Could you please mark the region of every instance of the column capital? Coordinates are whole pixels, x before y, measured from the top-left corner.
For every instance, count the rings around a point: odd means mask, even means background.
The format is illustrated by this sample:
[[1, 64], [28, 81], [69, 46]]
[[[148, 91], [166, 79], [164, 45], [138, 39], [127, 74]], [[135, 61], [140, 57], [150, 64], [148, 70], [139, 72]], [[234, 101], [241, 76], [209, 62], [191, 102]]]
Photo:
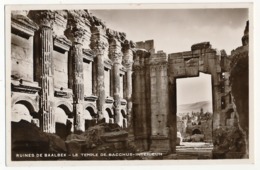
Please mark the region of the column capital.
[[108, 43], [106, 39], [98, 37], [91, 37], [91, 42], [90, 46], [93, 51], [94, 51], [96, 55], [101, 54], [103, 55], [104, 51], [107, 49], [108, 45]]
[[41, 27], [47, 27], [52, 29], [55, 18], [55, 12], [51, 10], [33, 10], [29, 11], [28, 17], [31, 19]]
[[125, 53], [128, 53], [130, 51], [128, 50], [134, 51], [134, 49], [136, 46], [136, 44], [131, 40], [125, 40], [123, 44], [122, 45], [123, 49], [121, 50]]
[[122, 51], [122, 47], [121, 45], [122, 43], [125, 39], [125, 33], [115, 31], [111, 29], [107, 29], [106, 31], [107, 37], [108, 35], [109, 47], [109, 58], [116, 64], [121, 64], [122, 62], [122, 58], [123, 54]]
[[104, 28], [101, 26], [95, 26], [90, 30], [92, 30], [91, 41], [90, 46], [93, 51], [98, 55], [98, 54], [102, 54], [103, 55], [108, 46], [108, 42], [107, 37], [106, 37]]
[[134, 53], [135, 43], [134, 43], [131, 41], [125, 40], [122, 46], [123, 46], [123, 50], [122, 48], [123, 54], [123, 63], [122, 63], [126, 68], [127, 69], [131, 69], [134, 62], [133, 59], [134, 57], [132, 56], [136, 55]]
[[66, 36], [74, 43], [80, 44], [84, 44], [85, 41], [89, 41], [90, 31], [90, 23], [88, 19], [89, 18], [89, 14], [84, 10], [69, 10], [68, 13], [68, 18], [67, 29], [65, 32]]

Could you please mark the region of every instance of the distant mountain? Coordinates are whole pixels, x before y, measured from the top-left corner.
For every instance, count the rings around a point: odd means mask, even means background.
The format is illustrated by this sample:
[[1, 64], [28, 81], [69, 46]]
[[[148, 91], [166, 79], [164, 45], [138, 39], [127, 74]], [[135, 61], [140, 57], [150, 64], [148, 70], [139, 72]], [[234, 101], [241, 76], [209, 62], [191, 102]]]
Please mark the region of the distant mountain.
[[200, 112], [200, 109], [203, 108], [204, 112], [208, 112], [207, 111], [212, 113], [212, 102], [210, 101], [201, 101], [199, 102], [186, 104], [178, 105], [177, 108], [177, 114], [182, 113], [189, 113], [187, 112], [191, 113], [192, 111], [195, 112]]

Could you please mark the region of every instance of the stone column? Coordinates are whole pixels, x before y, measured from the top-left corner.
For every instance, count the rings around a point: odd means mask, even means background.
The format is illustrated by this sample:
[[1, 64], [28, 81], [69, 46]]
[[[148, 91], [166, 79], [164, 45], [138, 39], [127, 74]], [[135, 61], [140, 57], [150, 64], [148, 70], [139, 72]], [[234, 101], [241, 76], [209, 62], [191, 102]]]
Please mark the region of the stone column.
[[40, 84], [42, 89], [40, 99], [40, 111], [42, 118], [42, 128], [43, 132], [50, 133], [55, 133], [55, 122], [53, 112], [54, 89], [53, 78], [53, 64], [52, 60], [53, 56], [53, 33], [52, 28], [54, 20], [54, 12], [45, 10], [43, 11], [30, 11], [29, 16], [29, 17], [33, 20], [40, 26], [39, 35], [39, 40], [40, 40], [39, 44], [40, 48], [39, 47], [40, 55], [40, 63], [41, 77]]
[[70, 40], [72, 43], [72, 47], [70, 52], [70, 56], [72, 60], [72, 72], [73, 86], [72, 84], [73, 92], [73, 108], [75, 116], [75, 120], [74, 125], [75, 131], [85, 131], [85, 124], [83, 116], [84, 112], [83, 104], [84, 102], [84, 87], [83, 66], [83, 45], [86, 40], [87, 42], [87, 35], [89, 31], [89, 27], [87, 25], [86, 20], [82, 16], [86, 13], [82, 10], [71, 10], [73, 11], [68, 11], [68, 28], [66, 31], [66, 35]]
[[105, 29], [105, 27], [101, 25], [93, 25], [91, 29], [92, 34], [91, 37], [91, 42], [90, 46], [96, 55], [96, 61], [95, 65], [96, 73], [96, 91], [98, 98], [97, 103], [97, 107], [99, 119], [100, 120], [104, 118], [103, 114], [105, 111], [104, 104], [105, 106], [105, 92], [104, 73], [104, 53], [106, 49], [107, 51], [108, 44], [107, 39], [105, 35], [106, 34]]
[[73, 63], [72, 62], [73, 76], [73, 95], [74, 93], [73, 100], [73, 105], [75, 113], [75, 131], [83, 131], [85, 130], [85, 126], [84, 121], [82, 117], [84, 110], [83, 106], [84, 98], [84, 89], [83, 70], [83, 59], [82, 48], [82, 44], [74, 40], [71, 51], [71, 55]]
[[129, 130], [129, 134], [132, 135], [133, 135], [133, 124], [132, 115], [133, 117], [132, 108], [132, 104], [133, 106], [132, 99], [132, 75], [133, 57], [134, 54], [132, 48], [136, 47], [135, 46], [131, 40], [130, 42], [126, 40], [124, 43], [123, 48], [123, 64], [125, 67], [127, 71], [126, 72], [126, 85], [125, 94], [127, 102], [127, 106], [128, 122], [127, 120], [128, 125], [127, 126]]
[[122, 60], [122, 55], [123, 55], [121, 51], [121, 44], [119, 40], [115, 37], [117, 32], [115, 32], [112, 30], [108, 29], [107, 32], [107, 34], [109, 38], [109, 54], [110, 58], [113, 62], [113, 70], [112, 68], [113, 74], [113, 92], [115, 111], [115, 122], [118, 123], [119, 123], [120, 119], [120, 107], [121, 103], [120, 92], [120, 70], [119, 70], [122, 65], [121, 66]]

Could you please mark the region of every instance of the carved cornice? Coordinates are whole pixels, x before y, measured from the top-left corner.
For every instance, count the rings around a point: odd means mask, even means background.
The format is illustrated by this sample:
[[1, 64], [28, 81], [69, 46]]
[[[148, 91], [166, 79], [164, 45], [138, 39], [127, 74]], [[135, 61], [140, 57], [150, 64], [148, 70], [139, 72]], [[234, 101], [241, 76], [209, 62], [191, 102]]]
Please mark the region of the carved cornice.
[[66, 11], [62, 10], [56, 10], [58, 11], [54, 11], [54, 15], [55, 19], [54, 23], [58, 25], [59, 26], [63, 27], [65, 29], [67, 24], [67, 20], [68, 16]]
[[53, 25], [55, 18], [55, 12], [50, 10], [31, 10], [28, 15], [29, 19], [30, 18], [40, 26], [43, 27], [47, 27], [52, 28], [53, 26]]
[[119, 68], [120, 74], [126, 75], [125, 74], [125, 72], [128, 70], [123, 66]]
[[123, 105], [123, 106], [127, 104], [127, 101], [125, 99], [121, 99], [121, 105]]
[[38, 29], [39, 29], [38, 25], [26, 16], [18, 14], [12, 14], [11, 17], [11, 24], [12, 28], [15, 28], [17, 30], [21, 31], [21, 32], [26, 34], [30, 36], [34, 35], [34, 32]]
[[109, 68], [107, 69], [111, 69], [111, 68], [113, 64], [113, 62], [109, 59], [105, 59], [104, 62], [104, 67]]
[[65, 36], [54, 36], [54, 46], [55, 46], [64, 50], [65, 51], [69, 51], [70, 48], [72, 44]]
[[38, 92], [39, 93], [41, 89], [40, 87], [35, 87], [23, 85], [15, 85], [11, 83], [11, 91], [14, 92], [18, 92], [25, 93], [34, 94]]
[[90, 96], [84, 96], [84, 100], [87, 101], [92, 101], [93, 102], [97, 100], [99, 98], [96, 96], [92, 95]]
[[114, 101], [115, 100], [111, 97], [107, 97], [105, 100], [105, 103], [113, 103]]
[[89, 61], [93, 62], [94, 60], [95, 55], [93, 51], [90, 49], [82, 49], [83, 54], [83, 58]]
[[65, 98], [69, 98], [73, 95], [72, 94], [64, 91], [59, 91], [55, 90], [54, 92], [54, 96], [57, 97]]

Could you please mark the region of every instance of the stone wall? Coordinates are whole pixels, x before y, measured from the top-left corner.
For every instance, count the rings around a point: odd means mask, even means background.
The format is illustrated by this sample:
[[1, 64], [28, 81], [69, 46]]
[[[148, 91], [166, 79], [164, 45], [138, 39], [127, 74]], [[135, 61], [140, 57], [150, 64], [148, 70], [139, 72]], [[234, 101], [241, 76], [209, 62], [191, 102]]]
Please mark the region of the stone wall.
[[[86, 10], [36, 10], [32, 11], [13, 11], [11, 19], [11, 57], [12, 67], [11, 75], [12, 97], [12, 121], [19, 121], [22, 119], [36, 123], [44, 132], [51, 133], [56, 133], [60, 122], [65, 129], [69, 121], [72, 125], [71, 131], [85, 131], [87, 120], [91, 119], [98, 120], [105, 118], [107, 122], [114, 122], [125, 128], [131, 125], [130, 115], [132, 110], [132, 84], [131, 80], [132, 74], [133, 53], [134, 43], [126, 39], [126, 34], [109, 29], [101, 20], [92, 15]], [[123, 87], [128, 90], [123, 96]], [[108, 71], [108, 75], [104, 73]], [[128, 81], [121, 81], [124, 79]]]
[[199, 76], [199, 72], [210, 74], [212, 77], [213, 114], [212, 121], [206, 121], [200, 128], [207, 136], [206, 141], [212, 142], [212, 132], [220, 128], [229, 128], [233, 127], [235, 123], [234, 114], [234, 108], [231, 99], [231, 92], [229, 78], [230, 60], [230, 56], [227, 56], [224, 50], [219, 51], [212, 48], [209, 42], [198, 43], [191, 46], [191, 51], [182, 52], [169, 54], [168, 56], [162, 51], [155, 52], [153, 40], [142, 42], [137, 42], [137, 51], [134, 59], [133, 94], [133, 101], [134, 105], [133, 109], [135, 135], [138, 142], [138, 146], [143, 150], [148, 150], [166, 152], [176, 152], [177, 129], [176, 110], [177, 112], [176, 81], [177, 78], [193, 77]]

